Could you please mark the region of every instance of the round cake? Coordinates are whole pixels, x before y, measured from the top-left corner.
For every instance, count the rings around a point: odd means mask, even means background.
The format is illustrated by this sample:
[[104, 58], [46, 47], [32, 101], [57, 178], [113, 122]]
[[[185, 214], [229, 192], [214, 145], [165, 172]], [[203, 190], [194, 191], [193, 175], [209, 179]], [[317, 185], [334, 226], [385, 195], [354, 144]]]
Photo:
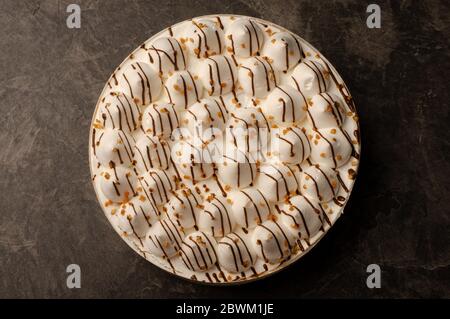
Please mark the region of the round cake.
[[96, 106], [90, 131], [89, 151], [92, 180], [100, 204], [110, 223], [131, 248], [147, 260], [170, 273], [195, 281], [219, 284], [239, 283], [254, 280], [276, 272], [305, 255], [323, 236], [340, 216], [353, 188], [359, 164], [360, 144], [358, 119], [352, 98], [342, 79], [326, 58], [306, 41], [284, 28], [256, 18], [233, 15], [216, 15], [194, 18], [174, 25], [156, 34], [131, 53], [115, 70], [106, 84]]

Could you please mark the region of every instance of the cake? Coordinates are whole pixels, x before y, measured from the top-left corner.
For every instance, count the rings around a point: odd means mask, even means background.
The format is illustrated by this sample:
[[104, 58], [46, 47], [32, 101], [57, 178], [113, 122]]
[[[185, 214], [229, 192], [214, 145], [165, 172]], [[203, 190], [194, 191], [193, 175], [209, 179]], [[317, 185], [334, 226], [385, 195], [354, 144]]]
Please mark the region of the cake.
[[173, 274], [195, 281], [222, 284], [245, 282], [261, 278], [280, 270], [306, 254], [324, 235], [342, 214], [355, 182], [360, 158], [359, 124], [354, 102], [344, 82], [332, 65], [319, 51], [297, 35], [272, 23], [251, 17], [232, 15], [215, 15], [195, 18], [176, 24], [156, 34], [133, 51], [115, 70], [104, 87], [96, 106], [90, 130], [89, 152], [93, 185], [102, 208], [110, 223], [127, 244], [148, 261]]

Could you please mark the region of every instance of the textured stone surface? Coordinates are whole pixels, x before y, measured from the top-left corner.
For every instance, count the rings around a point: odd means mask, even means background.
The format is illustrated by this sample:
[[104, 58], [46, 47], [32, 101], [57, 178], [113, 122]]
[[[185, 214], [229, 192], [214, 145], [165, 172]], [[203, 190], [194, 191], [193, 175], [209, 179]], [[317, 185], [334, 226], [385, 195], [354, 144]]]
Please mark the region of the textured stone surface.
[[[220, 297], [450, 297], [450, 162], [449, 69], [450, 7], [447, 1], [377, 1], [382, 6], [382, 28], [369, 30], [365, 24], [366, 1], [286, 1], [287, 9], [282, 1], [139, 1], [8, 1], [0, 1], [0, 128], [0, 297]], [[156, 268], [137, 255], [115, 234], [98, 206], [90, 180], [88, 161], [88, 130], [95, 103], [108, 76], [127, 54], [155, 32], [184, 19], [210, 13], [233, 13], [260, 17], [279, 24], [299, 34], [319, 49], [336, 67], [347, 82], [358, 105], [362, 129], [362, 158], [360, 174], [345, 214], [316, 248], [302, 260], [279, 274], [255, 283], [234, 287], [211, 287], [190, 283], [172, 276]], [[80, 30], [66, 28], [66, 5], [72, 2], [80, 3], [82, 10], [82, 26]], [[369, 290], [366, 286], [366, 265], [377, 262], [382, 268], [382, 289]], [[82, 289], [67, 290], [65, 267], [71, 263], [80, 264], [82, 271]]]

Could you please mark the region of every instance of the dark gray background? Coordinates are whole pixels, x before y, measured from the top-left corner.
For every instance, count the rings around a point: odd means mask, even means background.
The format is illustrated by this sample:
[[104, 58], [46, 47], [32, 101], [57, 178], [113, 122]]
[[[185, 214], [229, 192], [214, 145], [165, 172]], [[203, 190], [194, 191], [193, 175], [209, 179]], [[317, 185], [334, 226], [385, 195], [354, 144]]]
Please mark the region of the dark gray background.
[[[14, 1], [0, 0], [0, 297], [289, 297], [450, 297], [450, 229], [449, 190], [450, 186], [449, 47], [450, 30], [448, 1], [259, 1], [253, 0], [233, 1]], [[151, 265], [132, 251], [115, 233], [103, 215], [91, 185], [88, 163], [88, 134], [95, 103], [107, 79], [116, 66], [137, 46], [157, 31], [184, 19], [211, 13], [235, 13], [263, 18], [281, 25], [300, 35], [319, 49], [334, 65], [345, 79], [357, 103], [362, 129], [362, 157], [360, 175], [345, 214], [315, 249], [299, 262], [281, 273], [256, 283], [233, 287], [210, 287], [190, 283], [172, 276]], [[367, 4], [373, 2], [380, 3], [382, 10], [382, 29], [368, 29], [365, 24]], [[70, 30], [66, 27], [66, 5], [72, 2], [80, 4], [82, 9], [82, 28]], [[65, 267], [71, 263], [80, 264], [82, 271], [82, 289], [67, 290]], [[366, 265], [378, 263], [382, 269], [382, 288], [371, 290], [366, 287]]]

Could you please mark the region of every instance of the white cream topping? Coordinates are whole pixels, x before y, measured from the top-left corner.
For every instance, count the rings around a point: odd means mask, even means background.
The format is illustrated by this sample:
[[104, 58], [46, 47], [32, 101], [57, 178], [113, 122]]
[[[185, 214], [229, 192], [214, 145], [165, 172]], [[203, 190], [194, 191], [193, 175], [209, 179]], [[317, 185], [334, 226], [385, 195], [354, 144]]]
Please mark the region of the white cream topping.
[[264, 48], [263, 52], [263, 56], [267, 57], [270, 62], [275, 70], [285, 72], [296, 66], [300, 62], [302, 58], [303, 51], [299, 40], [294, 37], [291, 33], [287, 32], [276, 32], [268, 39], [267, 44]]
[[250, 154], [246, 154], [238, 149], [231, 146], [227, 148], [225, 154], [223, 154], [221, 162], [217, 164], [217, 170], [219, 179], [228, 187], [235, 188], [243, 188], [252, 184], [257, 175], [256, 164], [253, 158]]
[[193, 75], [191, 71], [179, 71], [172, 74], [165, 83], [167, 96], [169, 102], [174, 104], [177, 110], [182, 110], [186, 109], [195, 102], [199, 102], [203, 95], [203, 87], [197, 75]]
[[206, 19], [194, 19], [189, 23], [187, 24], [184, 35], [180, 40], [181, 42], [185, 44], [191, 53], [198, 58], [207, 58], [211, 56], [221, 54], [224, 47], [224, 39], [223, 32], [218, 25], [217, 22]]
[[184, 234], [180, 227], [178, 227], [170, 218], [166, 218], [159, 221], [154, 225], [150, 229], [146, 235], [144, 243], [146, 250], [155, 255], [161, 257], [169, 258], [176, 254], [181, 249], [181, 245], [184, 237]]
[[175, 105], [171, 103], [166, 103], [154, 103], [150, 105], [145, 109], [143, 113], [142, 126], [145, 132], [150, 135], [166, 138], [170, 137], [172, 133], [175, 129], [179, 127], [180, 123], [180, 116], [175, 108]]
[[[216, 128], [221, 131], [223, 131], [227, 122], [229, 116], [229, 112], [224, 102], [218, 98], [208, 97], [190, 106], [184, 114], [183, 124], [188, 128], [192, 136], [196, 136], [201, 137], [206, 136], [210, 133], [206, 131], [212, 128]], [[214, 129], [212, 133], [216, 132]]]
[[179, 226], [183, 228], [191, 228], [198, 224], [198, 216], [200, 208], [200, 203], [201, 199], [199, 197], [195, 192], [190, 189], [180, 189], [172, 193], [171, 199], [166, 205], [164, 210], [165, 210], [167, 214], [172, 220], [176, 221]]
[[204, 59], [200, 68], [199, 75], [206, 92], [210, 96], [216, 96], [223, 95], [235, 90], [235, 84], [237, 77], [237, 69], [235, 63], [230, 57], [223, 55], [217, 55]]
[[162, 81], [158, 74], [149, 64], [142, 62], [133, 62], [125, 65], [116, 71], [109, 83], [110, 88], [114, 91], [121, 91], [129, 96], [139, 105], [147, 105], [150, 103], [159, 99], [162, 89]]
[[185, 70], [187, 63], [187, 56], [184, 52], [180, 43], [175, 38], [169, 37], [162, 37], [147, 46], [146, 47], [146, 53], [148, 61], [153, 68], [162, 76], [166, 77], [172, 73], [181, 70]]
[[136, 142], [134, 149], [134, 161], [135, 167], [139, 174], [143, 174], [152, 168], [155, 168], [164, 170], [168, 168], [170, 164], [171, 155], [169, 146], [167, 142], [159, 137], [143, 134]]
[[330, 77], [328, 72], [321, 63], [310, 59], [305, 59], [297, 66], [296, 66], [291, 75], [291, 84], [298, 90], [307, 98], [310, 98], [317, 94], [327, 91], [330, 85]]
[[255, 228], [252, 237], [252, 243], [258, 257], [261, 258], [267, 262], [273, 264], [281, 262], [290, 255], [295, 242], [295, 237], [288, 231], [286, 231], [280, 223], [268, 220]]
[[159, 220], [159, 212], [156, 206], [144, 197], [135, 196], [129, 201], [121, 204], [113, 216], [116, 220], [118, 227], [123, 233], [124, 236], [134, 236], [138, 239], [144, 238], [151, 225]]
[[243, 61], [239, 68], [238, 75], [239, 82], [246, 94], [254, 98], [261, 99], [266, 97], [277, 84], [277, 75], [271, 64], [266, 59], [256, 56], [255, 57], [249, 58]]
[[270, 130], [269, 124], [267, 119], [259, 108], [251, 107], [242, 107], [230, 112], [230, 116], [227, 124], [226, 141], [228, 144], [233, 145], [240, 150], [244, 152], [250, 152], [254, 157], [258, 156], [254, 153], [259, 151], [264, 152], [267, 148]]
[[310, 142], [303, 129], [293, 126], [285, 128], [272, 129], [271, 148], [271, 153], [279, 159], [283, 163], [296, 164], [300, 164], [308, 158], [309, 158], [311, 151], [311, 147]]
[[216, 262], [217, 258], [215, 247], [217, 245], [216, 241], [212, 236], [208, 235], [203, 232], [198, 231], [190, 234], [186, 236], [182, 244], [181, 257], [187, 268], [196, 271], [205, 271]]
[[169, 200], [170, 192], [175, 189], [175, 185], [176, 177], [171, 170], [151, 169], [139, 177], [139, 185], [142, 190], [142, 195], [150, 200], [157, 205], [161, 205], [165, 203]]
[[282, 201], [289, 195], [295, 192], [299, 185], [294, 175], [294, 173], [289, 166], [281, 164], [265, 164], [260, 167], [259, 172], [258, 178], [255, 184], [256, 186], [267, 199], [274, 202]]
[[278, 86], [270, 93], [265, 102], [262, 103], [261, 109], [267, 117], [269, 121], [277, 124], [296, 123], [304, 120], [306, 113], [307, 106], [299, 91], [295, 90], [292, 86], [285, 85]]
[[188, 140], [179, 140], [172, 146], [172, 157], [177, 167], [182, 175], [182, 178], [191, 181], [194, 185], [199, 181], [207, 179], [213, 175], [214, 169], [210, 152], [208, 147], [199, 143], [192, 142]]
[[240, 57], [245, 58], [256, 55], [262, 47], [264, 43], [264, 35], [258, 23], [251, 20], [247, 18], [240, 18], [230, 24], [226, 31], [225, 35], [225, 39], [226, 49], [228, 53], [233, 54]]
[[321, 203], [329, 201], [335, 197], [339, 189], [339, 183], [337, 179], [337, 176], [334, 170], [328, 167], [316, 164], [311, 166], [304, 170], [301, 174], [301, 193], [306, 197], [313, 200], [321, 202]]
[[200, 230], [212, 236], [217, 237], [222, 237], [230, 233], [234, 229], [235, 225], [234, 217], [232, 213], [231, 208], [225, 198], [221, 198], [217, 196], [213, 196], [213, 198], [204, 202], [202, 211], [200, 211], [198, 224]]
[[247, 235], [241, 232], [240, 233], [236, 232], [237, 233], [231, 233], [222, 238], [218, 243], [217, 249], [217, 253], [220, 265], [230, 272], [236, 273], [248, 270], [256, 261], [256, 256], [251, 245], [247, 244], [251, 241], [250, 240]]
[[320, 208], [318, 207], [318, 203], [303, 196], [297, 195], [289, 198], [288, 202], [283, 204], [280, 208], [281, 212], [280, 222], [299, 239], [304, 239], [308, 240], [316, 235], [323, 225]]
[[137, 194], [137, 179], [133, 171], [129, 169], [119, 166], [107, 169], [106, 169], [100, 173], [100, 181], [99, 185], [100, 189], [105, 197], [113, 202], [117, 203], [121, 203], [126, 202], [131, 198]]
[[103, 130], [99, 130], [96, 135], [95, 144], [95, 155], [98, 161], [105, 167], [111, 167], [112, 165], [119, 166], [130, 166], [132, 162], [134, 153], [133, 150], [135, 143], [133, 137], [124, 131], [113, 129], [107, 129]]
[[315, 131], [311, 131], [310, 134], [312, 136], [311, 143], [311, 160], [315, 163], [335, 168], [339, 167], [348, 162], [352, 152], [352, 146], [349, 141], [344, 132], [341, 128], [338, 127], [334, 128], [329, 128], [319, 129]]
[[127, 132], [131, 132], [139, 128], [141, 119], [141, 110], [131, 97], [119, 92], [110, 92], [101, 101], [99, 105], [99, 115], [94, 124], [99, 128], [119, 129]]
[[260, 190], [254, 187], [250, 187], [238, 191], [234, 191], [231, 195], [232, 201], [232, 209], [236, 222], [241, 226], [247, 228], [252, 228], [261, 223], [267, 220], [271, 212], [271, 207], [269, 201], [269, 199], [264, 196]]
[[331, 93], [319, 93], [321, 94], [314, 95], [309, 103], [308, 110], [309, 114], [309, 119], [315, 128], [328, 128], [332, 127], [341, 126], [343, 121], [345, 118], [345, 113], [343, 107], [339, 98]]

